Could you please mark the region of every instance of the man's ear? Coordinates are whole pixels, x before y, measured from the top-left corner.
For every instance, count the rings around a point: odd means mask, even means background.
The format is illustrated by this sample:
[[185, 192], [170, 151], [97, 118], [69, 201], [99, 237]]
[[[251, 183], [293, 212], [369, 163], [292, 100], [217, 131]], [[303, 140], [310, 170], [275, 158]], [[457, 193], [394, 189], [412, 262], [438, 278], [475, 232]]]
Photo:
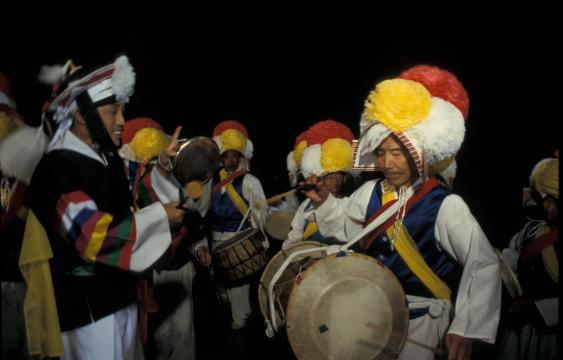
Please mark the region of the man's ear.
[[74, 113], [73, 117], [75, 121], [81, 125], [85, 125], [86, 124], [85, 120], [79, 110], [78, 110]]

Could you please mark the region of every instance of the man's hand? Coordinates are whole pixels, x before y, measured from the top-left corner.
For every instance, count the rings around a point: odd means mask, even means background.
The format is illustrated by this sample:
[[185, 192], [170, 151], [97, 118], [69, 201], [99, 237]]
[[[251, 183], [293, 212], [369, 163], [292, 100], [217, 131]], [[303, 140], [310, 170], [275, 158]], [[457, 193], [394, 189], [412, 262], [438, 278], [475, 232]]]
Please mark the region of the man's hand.
[[185, 210], [177, 208], [179, 207], [180, 202], [176, 201], [175, 202], [171, 202], [163, 205], [168, 219], [168, 221], [171, 227], [174, 227], [182, 224], [183, 219], [185, 214]]
[[161, 153], [159, 157], [158, 162], [160, 164], [159, 169], [161, 171], [167, 170], [168, 172], [171, 168], [171, 160], [176, 154], [179, 148], [178, 144], [178, 140], [182, 127], [178, 126], [175, 130], [170, 143], [166, 149]]
[[465, 338], [461, 336], [453, 334], [448, 334], [445, 338], [448, 351], [448, 360], [466, 360], [471, 358], [472, 348], [472, 339]]
[[305, 184], [310, 185], [315, 185], [316, 189], [305, 191], [303, 192], [307, 197], [311, 199], [311, 200], [315, 206], [321, 206], [328, 197], [329, 193], [328, 188], [323, 183], [321, 178], [312, 175], [307, 178]]
[[208, 266], [211, 264], [212, 258], [206, 246], [200, 246], [197, 250], [197, 257], [199, 262], [204, 266]]

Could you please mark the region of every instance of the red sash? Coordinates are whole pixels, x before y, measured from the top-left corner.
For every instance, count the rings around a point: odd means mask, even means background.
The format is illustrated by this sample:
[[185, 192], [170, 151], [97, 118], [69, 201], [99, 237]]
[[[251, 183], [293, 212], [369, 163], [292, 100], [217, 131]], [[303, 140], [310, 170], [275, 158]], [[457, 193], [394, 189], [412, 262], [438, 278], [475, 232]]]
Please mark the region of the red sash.
[[[425, 196], [435, 187], [439, 185], [439, 181], [434, 178], [431, 178], [423, 184], [421, 188], [408, 200], [406, 204], [406, 208], [405, 212], [408, 212], [412, 206], [420, 200]], [[370, 247], [377, 238], [380, 235], [393, 224], [396, 220], [396, 215], [391, 217], [376, 229], [366, 236], [368, 239], [365, 243], [364, 241], [363, 249], [366, 250]], [[366, 221], [365, 226], [373, 221], [383, 212], [397, 201], [397, 199], [390, 201], [379, 209]]]
[[542, 250], [551, 245], [557, 242], [558, 236], [558, 229], [556, 229], [544, 234], [537, 238], [531, 241], [524, 249], [520, 257], [519, 262], [523, 265], [528, 263], [535, 257], [540, 254]]
[[244, 175], [248, 172], [244, 169], [241, 169], [231, 174], [221, 181], [213, 186], [211, 192], [213, 194], [218, 191], [227, 184], [231, 182], [240, 176]]

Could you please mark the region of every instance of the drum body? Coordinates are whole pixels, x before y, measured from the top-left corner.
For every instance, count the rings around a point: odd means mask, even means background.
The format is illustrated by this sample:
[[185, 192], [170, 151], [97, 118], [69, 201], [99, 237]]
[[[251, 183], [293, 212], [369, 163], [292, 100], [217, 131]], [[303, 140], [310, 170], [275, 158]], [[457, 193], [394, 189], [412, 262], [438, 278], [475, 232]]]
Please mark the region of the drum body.
[[[296, 280], [302, 272], [314, 263], [315, 261], [324, 256], [324, 252], [320, 251], [314, 253], [297, 256], [292, 262], [284, 271], [274, 286], [274, 290], [273, 294], [277, 320], [278, 325], [285, 323], [285, 314], [290, 294]], [[258, 290], [258, 298], [261, 312], [265, 319], [270, 319], [268, 307], [268, 288], [275, 274], [289, 256], [296, 251], [322, 247], [321, 243], [313, 241], [305, 241], [291, 244], [273, 256], [262, 273]]]
[[270, 215], [266, 221], [265, 225], [265, 229], [268, 236], [272, 238], [277, 240], [282, 241], [286, 240], [289, 233], [291, 229], [291, 223], [295, 213], [290, 212], [280, 211], [273, 211]]
[[297, 358], [311, 360], [322, 359], [392, 359], [397, 357], [405, 341], [408, 328], [409, 315], [403, 289], [395, 275], [385, 266], [370, 256], [349, 252], [330, 255], [316, 261], [303, 272], [291, 291], [287, 305], [286, 330], [290, 344]]
[[237, 282], [242, 280], [262, 269], [267, 263], [267, 258], [266, 251], [262, 244], [265, 239], [262, 233], [257, 229], [248, 229], [237, 234], [230, 239], [222, 243], [213, 250], [213, 264], [215, 269], [222, 279], [232, 282]]

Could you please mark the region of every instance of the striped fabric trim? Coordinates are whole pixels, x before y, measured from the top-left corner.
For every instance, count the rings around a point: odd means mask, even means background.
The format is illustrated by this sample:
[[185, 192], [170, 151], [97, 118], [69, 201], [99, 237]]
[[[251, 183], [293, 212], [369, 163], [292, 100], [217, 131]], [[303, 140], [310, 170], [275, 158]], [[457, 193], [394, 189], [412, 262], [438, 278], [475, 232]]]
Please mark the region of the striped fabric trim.
[[130, 266], [132, 253], [136, 242], [136, 225], [133, 215], [129, 215], [119, 223], [115, 222], [111, 214], [99, 211], [94, 201], [83, 192], [78, 191], [61, 195], [57, 203], [57, 211], [58, 221], [54, 221], [58, 228], [58, 232], [68, 243], [73, 245], [81, 257], [88, 262], [97, 262], [112, 266], [118, 267], [124, 270], [129, 270]]
[[136, 186], [136, 190], [138, 206], [142, 208], [151, 204], [155, 202], [160, 201], [156, 193], [152, 184], [151, 176], [150, 175], [150, 171], [144, 171], [140, 178], [141, 179], [136, 179], [137, 184]]
[[87, 91], [93, 103], [97, 102], [113, 95], [112, 83], [112, 79], [108, 78], [103, 80], [99, 83], [87, 89]]
[[411, 155], [415, 163], [418, 172], [420, 177], [423, 177], [424, 173], [424, 168], [422, 158], [418, 152], [415, 147], [405, 134], [402, 132], [394, 132], [394, 133], [399, 139], [407, 149]]
[[110, 64], [92, 73], [87, 76], [72, 83], [58, 96], [49, 104], [49, 109], [54, 110], [58, 106], [66, 106], [71, 98], [71, 94], [82, 88], [86, 88], [95, 83], [112, 76], [115, 69], [114, 64]]

